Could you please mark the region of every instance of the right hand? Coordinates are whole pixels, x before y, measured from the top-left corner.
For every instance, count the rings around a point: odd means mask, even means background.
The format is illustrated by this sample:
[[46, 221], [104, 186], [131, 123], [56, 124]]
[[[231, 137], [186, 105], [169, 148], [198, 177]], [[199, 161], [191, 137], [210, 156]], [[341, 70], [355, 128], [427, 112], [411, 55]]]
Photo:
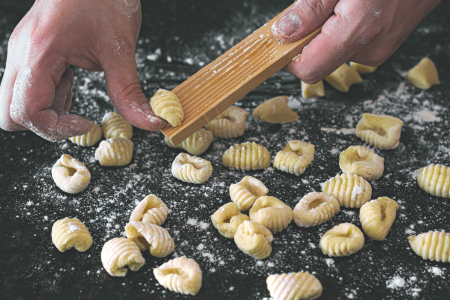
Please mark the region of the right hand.
[[164, 128], [167, 122], [154, 114], [140, 87], [135, 59], [135, 48], [142, 20], [140, 0], [37, 0], [31, 9], [16, 27], [9, 40], [6, 66], [0, 89], [0, 128], [9, 131], [30, 130], [50, 141], [59, 141], [70, 137], [87, 133], [90, 128], [89, 122], [77, 115], [66, 114], [71, 107], [74, 76], [69, 65], [92, 71], [104, 71], [108, 93], [117, 111], [134, 126], [147, 130], [156, 131]]

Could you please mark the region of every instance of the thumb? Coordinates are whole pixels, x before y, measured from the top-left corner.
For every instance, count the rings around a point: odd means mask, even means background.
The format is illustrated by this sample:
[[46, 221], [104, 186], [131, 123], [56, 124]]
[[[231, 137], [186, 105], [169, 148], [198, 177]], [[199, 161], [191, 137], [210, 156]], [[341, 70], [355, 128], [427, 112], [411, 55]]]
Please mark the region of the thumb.
[[105, 73], [106, 86], [111, 100], [117, 111], [129, 122], [134, 126], [145, 130], [156, 131], [163, 129], [168, 124], [165, 120], [156, 116], [153, 112], [146, 97], [143, 93], [139, 82], [136, 65], [134, 51], [129, 51], [124, 53], [108, 56], [107, 60], [102, 62], [102, 67]]
[[298, 0], [272, 25], [272, 32], [276, 38], [284, 42], [289, 42], [297, 40], [315, 30], [329, 18], [333, 12], [334, 8], [339, 0]]

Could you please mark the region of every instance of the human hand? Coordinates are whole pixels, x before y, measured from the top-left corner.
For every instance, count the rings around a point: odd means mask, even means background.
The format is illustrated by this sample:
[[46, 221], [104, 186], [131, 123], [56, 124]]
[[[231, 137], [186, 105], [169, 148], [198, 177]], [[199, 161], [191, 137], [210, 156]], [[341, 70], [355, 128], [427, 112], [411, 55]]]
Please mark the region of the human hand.
[[93, 71], [104, 71], [108, 93], [117, 111], [134, 126], [147, 130], [160, 130], [166, 126], [166, 121], [154, 115], [149, 104], [140, 87], [135, 59], [135, 48], [142, 20], [140, 0], [37, 0], [31, 9], [16, 27], [9, 40], [6, 66], [0, 89], [0, 128], [10, 131], [29, 130], [50, 141], [59, 141], [70, 137], [87, 133], [90, 128], [88, 121], [76, 115], [68, 114], [72, 101], [72, 90], [74, 78], [70, 65]]
[[426, 15], [441, 1], [439, 0], [371, 0], [367, 1], [351, 0], [299, 0], [272, 26], [272, 31], [277, 39], [287, 42], [297, 40], [314, 30], [324, 23], [321, 33], [303, 50], [302, 54], [284, 69], [305, 82], [311, 84], [316, 83], [330, 74], [345, 62], [350, 61], [370, 66], [379, 66], [397, 49]]

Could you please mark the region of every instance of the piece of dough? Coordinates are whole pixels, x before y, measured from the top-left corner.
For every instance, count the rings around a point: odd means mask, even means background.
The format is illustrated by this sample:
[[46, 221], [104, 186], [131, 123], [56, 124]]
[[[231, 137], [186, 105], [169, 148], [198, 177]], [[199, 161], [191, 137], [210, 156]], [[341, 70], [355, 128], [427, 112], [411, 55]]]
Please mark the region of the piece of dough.
[[355, 174], [342, 174], [338, 175], [324, 183], [322, 187], [322, 192], [326, 193], [334, 197], [339, 201], [340, 205], [349, 208], [360, 208], [362, 205], [370, 200], [372, 195], [372, 188], [370, 184], [363, 178]]
[[143, 257], [139, 248], [136, 243], [129, 239], [123, 238], [115, 238], [104, 244], [101, 253], [101, 259], [103, 266], [108, 273], [112, 276], [120, 277], [124, 277], [128, 271], [124, 266], [128, 266], [130, 270], [135, 271], [139, 270], [145, 263], [145, 259]]
[[159, 226], [154, 224], [137, 221], [132, 221], [127, 224], [125, 228], [127, 237], [136, 243], [141, 251], [149, 250], [151, 255], [155, 257], [162, 258], [167, 256], [173, 252], [174, 248], [174, 242], [167, 230]]
[[322, 294], [323, 288], [319, 280], [313, 275], [307, 272], [297, 272], [299, 273], [279, 274], [269, 275], [266, 280], [267, 286], [271, 297], [275, 300], [298, 300], [302, 299], [309, 300], [319, 298]]
[[131, 140], [133, 133], [132, 127], [130, 123], [124, 119], [121, 115], [116, 112], [108, 112], [103, 118], [101, 124], [102, 129], [105, 139], [116, 138], [123, 138]]
[[253, 116], [262, 121], [269, 123], [287, 123], [296, 121], [298, 119], [298, 115], [287, 105], [289, 96], [280, 96], [268, 100], [257, 107], [253, 112]]
[[318, 82], [318, 83], [310, 85], [305, 83], [301, 81], [302, 97], [304, 98], [308, 98], [321, 97], [325, 96], [325, 91], [323, 82], [322, 80]]
[[249, 212], [251, 221], [260, 223], [268, 229], [274, 234], [283, 230], [289, 225], [293, 218], [293, 212], [291, 208], [283, 202], [275, 197], [269, 196], [262, 196], [256, 200]]
[[182, 124], [184, 117], [184, 112], [179, 99], [173, 92], [167, 90], [159, 89], [150, 100], [150, 105], [152, 109], [156, 116], [160, 117], [167, 121], [172, 127], [176, 127]]
[[364, 236], [360, 229], [354, 225], [349, 223], [344, 223], [334, 227], [323, 235], [320, 240], [320, 246], [322, 250], [323, 254], [330, 256], [348, 256], [355, 253], [361, 249], [364, 245]]
[[427, 57], [425, 57], [420, 61], [418, 65], [408, 71], [407, 77], [408, 81], [416, 87], [421, 89], [428, 90], [431, 86], [439, 84], [439, 76], [436, 68], [433, 62]]
[[241, 136], [244, 134], [246, 126], [246, 120], [248, 116], [248, 112], [242, 108], [231, 106], [226, 110], [214, 119], [205, 125], [205, 128], [213, 133], [214, 137], [223, 138], [232, 138]]
[[57, 221], [53, 224], [52, 229], [52, 240], [54, 244], [59, 251], [64, 252], [69, 249], [74, 248], [80, 252], [84, 252], [88, 250], [91, 246], [93, 242], [91, 235], [84, 224], [79, 220], [75, 218], [72, 219], [66, 218]]
[[83, 135], [72, 137], [68, 139], [75, 144], [76, 144], [83, 147], [89, 147], [94, 145], [101, 139], [102, 135], [102, 131], [100, 127], [96, 124], [90, 121], [89, 122], [91, 126], [89, 132]]
[[269, 191], [263, 182], [251, 176], [245, 176], [240, 182], [235, 184], [231, 184], [229, 189], [230, 193], [230, 198], [237, 206], [241, 211], [248, 211], [256, 200], [259, 197], [267, 195]]
[[430, 232], [420, 234], [416, 236], [414, 235], [408, 237], [409, 242], [412, 249], [417, 255], [421, 256], [424, 260], [428, 260], [440, 262], [450, 262], [450, 233], [446, 233], [445, 231], [428, 231]]
[[107, 140], [102, 141], [98, 147], [95, 152], [95, 160], [99, 161], [100, 164], [104, 166], [122, 166], [126, 165], [130, 163], [133, 155], [133, 143], [131, 140], [123, 138], [112, 138]]
[[437, 164], [437, 165], [432, 164], [424, 168], [420, 168], [417, 175], [417, 181], [421, 189], [432, 195], [445, 198], [450, 198], [450, 168], [446, 167], [447, 166]]
[[190, 295], [196, 295], [199, 291], [202, 285], [202, 272], [199, 265], [192, 259], [187, 258], [183, 256], [170, 260], [159, 267], [153, 270], [154, 275], [159, 284], [173, 292]]
[[213, 168], [210, 162], [202, 158], [195, 156], [191, 156], [185, 153], [180, 153], [175, 159], [172, 165], [172, 173], [174, 177], [185, 182], [199, 184], [206, 182], [210, 177], [212, 173]]
[[350, 64], [351, 68], [352, 68], [360, 74], [366, 74], [375, 72], [377, 69], [377, 67], [372, 67], [364, 65], [357, 63], [351, 62]]
[[72, 194], [78, 193], [84, 190], [90, 183], [91, 175], [89, 171], [85, 165], [79, 161], [67, 154], [63, 154], [60, 159], [56, 162], [52, 168], [52, 175], [53, 179], [58, 187], [65, 192]]
[[310, 164], [314, 158], [315, 146], [311, 144], [301, 141], [297, 140], [293, 140], [288, 142], [282, 151], [278, 152], [275, 158], [273, 165], [278, 170], [299, 176], [304, 173], [306, 169]]
[[271, 159], [269, 151], [264, 147], [254, 142], [245, 142], [247, 143], [238, 144], [229, 148], [223, 155], [222, 160], [223, 165], [226, 167], [234, 168], [234, 169], [246, 171], [262, 169], [269, 168]]
[[366, 235], [375, 240], [381, 241], [385, 239], [396, 217], [396, 212], [399, 208], [398, 204], [394, 200], [387, 197], [379, 197], [379, 198], [366, 203], [361, 207], [360, 212], [360, 221], [364, 231]]
[[326, 222], [331, 219], [334, 215], [340, 211], [340, 205], [338, 201], [333, 197], [325, 193], [320, 193], [314, 192], [306, 195], [298, 202], [293, 211], [294, 218], [294, 222], [300, 227], [304, 227], [306, 228], [319, 225]]
[[367, 143], [381, 150], [388, 150], [396, 148], [399, 144], [403, 122], [395, 117], [389, 116], [382, 116], [368, 113], [364, 113], [361, 120], [358, 123], [355, 132], [356, 136], [357, 136]]
[[251, 220], [248, 216], [241, 213], [238, 207], [233, 203], [231, 202], [224, 205], [217, 210], [211, 217], [212, 222], [214, 226], [219, 232], [223, 236], [227, 238], [233, 238], [236, 233], [239, 226], [241, 224], [246, 220]]
[[188, 138], [179, 144], [175, 146], [166, 136], [165, 139], [165, 143], [169, 146], [173, 148], [180, 148], [186, 150], [189, 154], [197, 156], [205, 152], [208, 148], [213, 140], [213, 133], [210, 131], [202, 128], [196, 132]]
[[339, 164], [341, 169], [343, 173], [349, 173], [358, 175], [362, 177], [366, 180], [375, 180], [379, 178], [383, 175], [384, 169], [384, 159], [376, 154], [372, 151], [364, 147], [360, 146], [351, 146], [341, 153], [339, 159]]
[[362, 79], [358, 73], [345, 63], [336, 70], [331, 74], [325, 78], [328, 83], [338, 90], [342, 92], [348, 92], [351, 85], [357, 83], [362, 82]]
[[234, 240], [239, 249], [246, 254], [258, 259], [264, 259], [271, 255], [272, 250], [271, 243], [273, 239], [273, 235], [269, 230], [259, 223], [250, 221], [245, 221], [239, 226], [234, 238]]
[[168, 208], [166, 204], [157, 196], [152, 194], [145, 197], [136, 207], [133, 211], [130, 217], [130, 222], [135, 221], [140, 221], [153, 224], [160, 226], [164, 223], [168, 215]]

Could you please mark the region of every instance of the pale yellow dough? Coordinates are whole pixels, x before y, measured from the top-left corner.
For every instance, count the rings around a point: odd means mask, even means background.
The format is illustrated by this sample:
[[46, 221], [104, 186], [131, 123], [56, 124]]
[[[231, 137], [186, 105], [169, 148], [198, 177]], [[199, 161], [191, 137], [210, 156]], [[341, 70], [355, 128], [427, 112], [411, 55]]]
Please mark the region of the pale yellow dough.
[[116, 138], [120, 138], [131, 139], [133, 134], [132, 125], [127, 121], [119, 114], [116, 112], [110, 112], [105, 115], [102, 120], [101, 125], [103, 133], [105, 139]]
[[238, 144], [229, 148], [223, 155], [222, 160], [223, 165], [226, 167], [234, 168], [234, 169], [246, 171], [262, 169], [269, 168], [271, 159], [269, 151], [264, 147], [254, 142], [245, 142], [247, 143]]
[[180, 153], [175, 159], [172, 165], [172, 173], [174, 177], [185, 182], [199, 184], [206, 182], [212, 174], [213, 169], [210, 162], [202, 158], [195, 156], [191, 156], [185, 153]]
[[240, 224], [246, 220], [251, 220], [248, 216], [241, 213], [238, 208], [234, 203], [231, 202], [226, 204], [221, 207], [211, 216], [211, 220], [214, 226], [219, 232], [223, 236], [227, 238], [234, 238], [234, 234], [235, 235]]
[[108, 273], [112, 276], [120, 277], [124, 277], [128, 271], [124, 266], [128, 266], [130, 270], [135, 271], [139, 270], [145, 263], [145, 259], [143, 257], [139, 248], [136, 243], [129, 239], [123, 238], [115, 238], [105, 243], [102, 249], [101, 255], [101, 259], [103, 266]]
[[350, 64], [351, 68], [352, 68], [360, 74], [366, 74], [375, 72], [377, 69], [377, 67], [372, 67], [364, 65], [357, 63], [351, 62]]
[[399, 144], [403, 122], [395, 117], [389, 116], [382, 116], [368, 113], [364, 113], [356, 128], [355, 133], [362, 140], [371, 145], [381, 150], [388, 150], [396, 148]]
[[275, 197], [267, 196], [262, 196], [256, 200], [249, 212], [251, 221], [260, 223], [268, 229], [274, 234], [283, 230], [289, 225], [293, 218], [293, 212], [291, 208], [283, 202]]
[[154, 224], [137, 221], [132, 221], [127, 224], [125, 228], [127, 237], [136, 243], [141, 251], [149, 250], [151, 255], [156, 257], [161, 258], [165, 257], [172, 253], [174, 249], [174, 242], [167, 230], [159, 226]]
[[288, 96], [280, 96], [268, 100], [257, 107], [253, 112], [253, 116], [262, 121], [269, 123], [287, 123], [296, 121], [298, 119], [298, 115], [288, 106]]
[[89, 232], [84, 224], [79, 220], [75, 218], [72, 219], [66, 218], [57, 221], [53, 224], [52, 229], [52, 240], [54, 244], [59, 251], [64, 252], [69, 249], [74, 248], [80, 252], [84, 252], [88, 250], [91, 246], [93, 242], [92, 238]]
[[147, 223], [154, 224], [160, 226], [164, 223], [168, 215], [168, 208], [166, 204], [157, 196], [152, 194], [153, 195], [146, 196], [136, 207], [133, 211], [130, 217], [130, 222], [135, 221], [141, 221]]
[[336, 70], [331, 74], [325, 78], [328, 83], [338, 90], [342, 92], [348, 92], [351, 85], [357, 83], [362, 82], [362, 79], [358, 73], [352, 68], [348, 64], [343, 64]]
[[52, 175], [53, 179], [58, 187], [65, 192], [72, 194], [78, 193], [84, 190], [90, 183], [91, 175], [89, 171], [84, 164], [67, 154], [63, 154], [59, 160], [55, 163], [52, 169]]
[[182, 149], [186, 151], [191, 155], [197, 156], [203, 154], [208, 148], [213, 140], [213, 133], [210, 131], [202, 128], [196, 132], [191, 136], [179, 144], [175, 145], [165, 136], [165, 143], [169, 146], [173, 148], [178, 148]]
[[75, 144], [76, 144], [83, 147], [89, 147], [94, 145], [101, 139], [102, 135], [102, 131], [100, 127], [96, 124], [90, 121], [90, 126], [91, 124], [90, 130], [89, 132], [85, 134], [80, 136], [75, 136], [68, 139]]
[[385, 239], [396, 217], [396, 212], [399, 208], [398, 204], [394, 200], [387, 197], [379, 197], [379, 198], [366, 203], [361, 207], [360, 212], [360, 221], [364, 231], [366, 235], [375, 240], [381, 241]]
[[355, 174], [360, 176], [369, 181], [378, 179], [383, 175], [384, 169], [384, 159], [370, 150], [364, 147], [360, 146], [351, 146], [341, 153], [339, 159], [339, 164], [342, 172], [347, 173]]
[[122, 166], [126, 165], [130, 163], [133, 155], [133, 143], [131, 140], [123, 138], [112, 138], [107, 140], [102, 141], [98, 147], [95, 152], [95, 160], [99, 161], [100, 164], [104, 166]]
[[421, 189], [432, 195], [445, 198], [450, 198], [450, 168], [446, 167], [447, 166], [437, 164], [437, 165], [432, 164], [424, 168], [420, 168], [417, 175], [417, 181]]
[[334, 215], [340, 211], [340, 205], [338, 201], [333, 197], [325, 193], [320, 193], [314, 192], [306, 195], [298, 202], [293, 211], [294, 218], [294, 222], [300, 227], [304, 227], [306, 228], [319, 225], [326, 222], [331, 219]]
[[323, 254], [330, 256], [348, 256], [353, 254], [360, 250], [364, 245], [364, 236], [360, 229], [354, 225], [349, 223], [344, 223], [334, 227], [323, 235], [320, 240], [320, 246], [322, 250]]
[[416, 236], [415, 235], [408, 237], [409, 242], [412, 249], [417, 255], [421, 256], [424, 260], [428, 260], [440, 262], [450, 262], [450, 234], [443, 231], [431, 231], [426, 233], [422, 233]]
[[431, 86], [439, 84], [439, 76], [436, 68], [433, 62], [427, 57], [425, 57], [420, 61], [418, 65], [408, 71], [407, 77], [408, 81], [416, 87], [421, 89], [428, 90]]
[[192, 259], [186, 258], [185, 256], [173, 259], [165, 263], [159, 267], [153, 270], [154, 275], [159, 284], [173, 292], [190, 295], [196, 295], [199, 291], [202, 285], [202, 272], [199, 265]]
[[267, 286], [271, 297], [275, 300], [299, 300], [301, 299], [310, 300], [319, 298], [322, 294], [323, 288], [319, 280], [313, 275], [307, 272], [300, 272], [296, 273], [280, 274], [269, 275], [266, 280]]
[[314, 84], [307, 84], [301, 81], [302, 97], [305, 98], [321, 97], [325, 96], [325, 91], [323, 81], [319, 81], [318, 83]]
[[314, 158], [315, 146], [311, 144], [301, 141], [297, 140], [293, 140], [288, 142], [282, 151], [278, 152], [275, 158], [273, 165], [278, 170], [299, 176], [304, 173], [306, 169], [310, 164]]
[[214, 119], [204, 126], [213, 133], [214, 137], [223, 138], [232, 138], [241, 136], [244, 134], [246, 126], [246, 120], [248, 116], [248, 112], [244, 109], [232, 106], [226, 110]]
[[241, 211], [248, 211], [256, 200], [259, 197], [267, 195], [269, 191], [263, 182], [251, 176], [245, 176], [240, 182], [235, 184], [231, 184], [229, 189], [230, 193], [230, 198], [237, 206]]
[[150, 105], [155, 115], [164, 119], [173, 127], [177, 127], [183, 122], [184, 118], [184, 112], [179, 99], [173, 92], [163, 89], [159, 89], [150, 100]]
[[272, 233], [265, 227], [259, 223], [250, 221], [245, 221], [239, 226], [234, 238], [234, 240], [239, 249], [246, 254], [258, 259], [264, 259], [270, 256], [272, 250], [271, 243], [273, 239]]
[[355, 174], [342, 174], [338, 175], [324, 183], [322, 187], [322, 192], [326, 193], [333, 196], [339, 201], [340, 205], [349, 208], [359, 208], [365, 203], [371, 199], [372, 193], [372, 189], [370, 184], [363, 178]]

